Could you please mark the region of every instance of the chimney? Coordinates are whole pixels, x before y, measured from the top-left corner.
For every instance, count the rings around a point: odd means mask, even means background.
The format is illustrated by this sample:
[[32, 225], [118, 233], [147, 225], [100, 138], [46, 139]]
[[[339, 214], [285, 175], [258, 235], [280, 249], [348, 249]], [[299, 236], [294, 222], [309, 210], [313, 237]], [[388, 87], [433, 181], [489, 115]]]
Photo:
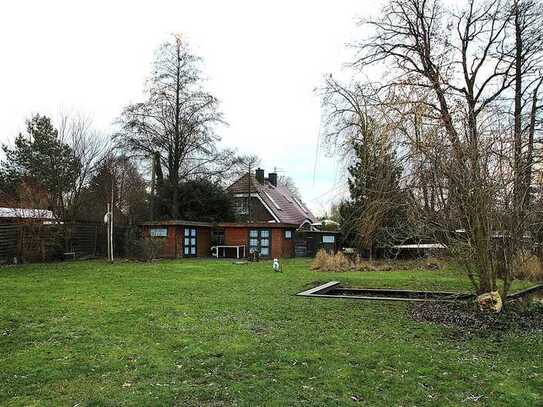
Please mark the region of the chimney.
[[260, 168], [257, 168], [255, 174], [256, 180], [261, 184], [265, 183], [264, 182], [264, 170]]
[[268, 178], [269, 182], [274, 186], [277, 187], [277, 183], [278, 179], [277, 173], [273, 172], [274, 173], [269, 173]]

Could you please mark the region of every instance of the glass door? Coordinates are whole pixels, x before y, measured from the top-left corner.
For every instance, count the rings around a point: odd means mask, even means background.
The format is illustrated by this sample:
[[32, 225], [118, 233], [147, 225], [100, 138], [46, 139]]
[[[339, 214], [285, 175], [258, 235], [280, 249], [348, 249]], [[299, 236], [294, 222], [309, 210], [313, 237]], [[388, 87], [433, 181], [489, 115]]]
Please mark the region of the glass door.
[[269, 257], [271, 253], [271, 249], [270, 230], [264, 229], [252, 229], [249, 233], [249, 251], [258, 251], [260, 256], [265, 257]]
[[184, 257], [195, 257], [197, 254], [197, 228], [184, 228], [184, 245], [183, 251]]

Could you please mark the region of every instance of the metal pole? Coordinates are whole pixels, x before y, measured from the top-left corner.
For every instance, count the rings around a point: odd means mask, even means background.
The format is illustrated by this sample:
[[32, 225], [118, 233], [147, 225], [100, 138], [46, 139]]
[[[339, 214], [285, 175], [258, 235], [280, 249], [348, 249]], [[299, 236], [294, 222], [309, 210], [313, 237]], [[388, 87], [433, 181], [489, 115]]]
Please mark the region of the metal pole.
[[107, 235], [107, 255], [108, 261], [111, 257], [110, 252], [110, 217], [111, 211], [110, 204], [108, 201], [107, 206], [107, 212], [106, 216], [107, 222], [106, 221]]
[[110, 226], [111, 230], [110, 234], [111, 256], [110, 260], [113, 264], [114, 258], [114, 253], [113, 238], [114, 226], [113, 228], [114, 222], [114, 190], [113, 185], [114, 179], [113, 172], [112, 170], [112, 174], [111, 195], [111, 207]]
[[250, 224], [251, 222], [252, 215], [251, 206], [251, 166], [251, 162], [249, 162], [249, 174], [248, 172], [249, 178], [248, 176], [249, 180], [248, 188], [249, 186], [248, 193], [248, 220]]
[[155, 215], [155, 191], [156, 185], [155, 187], [156, 179], [156, 162], [157, 158], [156, 153], [153, 152], [152, 156], [151, 154], [152, 160], [152, 170], [151, 191], [151, 195], [150, 199], [151, 199], [150, 205], [151, 209], [151, 219], [153, 222]]

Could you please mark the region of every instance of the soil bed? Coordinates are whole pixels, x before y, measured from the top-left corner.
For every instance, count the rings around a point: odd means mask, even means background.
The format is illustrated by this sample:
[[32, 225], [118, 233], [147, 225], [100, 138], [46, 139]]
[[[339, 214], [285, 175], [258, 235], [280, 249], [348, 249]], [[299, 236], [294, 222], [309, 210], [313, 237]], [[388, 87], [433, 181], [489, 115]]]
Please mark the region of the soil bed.
[[527, 304], [517, 301], [507, 303], [503, 311], [498, 314], [494, 314], [485, 312], [481, 312], [475, 304], [463, 303], [445, 303], [429, 302], [412, 304], [409, 310], [410, 316], [415, 320], [419, 322], [427, 322], [460, 328], [464, 331], [476, 331], [495, 330], [500, 331], [516, 329], [526, 331], [543, 330], [543, 304], [539, 303], [535, 303]]

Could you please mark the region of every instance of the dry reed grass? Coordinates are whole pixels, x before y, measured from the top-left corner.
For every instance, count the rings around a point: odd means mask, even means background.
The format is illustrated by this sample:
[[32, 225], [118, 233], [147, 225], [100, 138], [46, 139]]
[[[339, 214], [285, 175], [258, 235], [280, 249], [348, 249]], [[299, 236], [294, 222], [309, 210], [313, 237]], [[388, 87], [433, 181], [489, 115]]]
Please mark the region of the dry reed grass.
[[311, 269], [315, 271], [330, 272], [345, 272], [349, 271], [372, 272], [384, 271], [420, 269], [435, 270], [443, 268], [443, 261], [436, 259], [410, 260], [377, 260], [371, 261], [357, 256], [349, 257], [340, 252], [333, 254], [321, 249], [317, 253], [311, 265]]
[[516, 279], [537, 282], [543, 281], [543, 268], [540, 260], [537, 256], [531, 255], [526, 255], [522, 256], [517, 256], [513, 261], [513, 265], [514, 275]]

